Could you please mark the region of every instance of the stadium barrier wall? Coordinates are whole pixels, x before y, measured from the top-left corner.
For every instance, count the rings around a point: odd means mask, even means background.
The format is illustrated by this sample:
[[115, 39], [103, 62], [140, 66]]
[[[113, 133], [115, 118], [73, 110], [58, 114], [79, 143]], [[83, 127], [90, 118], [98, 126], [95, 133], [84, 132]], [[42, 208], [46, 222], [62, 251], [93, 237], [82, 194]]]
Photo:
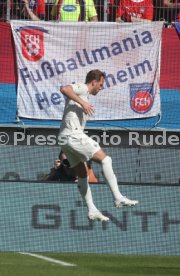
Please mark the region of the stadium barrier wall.
[[105, 185], [99, 184], [95, 184], [91, 186], [95, 202], [105, 215], [110, 217], [110, 222], [89, 222], [87, 218], [87, 211], [81, 200], [80, 196], [77, 190], [76, 184], [44, 183], [2, 183], [0, 185], [0, 192], [1, 196], [0, 207], [1, 211], [0, 216], [0, 236], [0, 251], [51, 252], [77, 252], [100, 253], [134, 254], [143, 255], [180, 255], [179, 236], [180, 226], [179, 207], [177, 203], [179, 200], [179, 187], [171, 187], [131, 185], [121, 187], [121, 190], [127, 195], [140, 201], [139, 206], [132, 208], [126, 207], [118, 209], [114, 207], [109, 189]]
[[[113, 130], [109, 129], [103, 130], [92, 130], [86, 130], [88, 135], [98, 142], [107, 153], [112, 157], [114, 170], [119, 183], [148, 184], [164, 184], [162, 185], [180, 184], [180, 135], [178, 131], [142, 131]], [[21, 128], [3, 127], [0, 132], [0, 140], [6, 142], [6, 145], [1, 143], [0, 148], [0, 181], [23, 181], [34, 182], [43, 180], [53, 166], [55, 159], [58, 159], [60, 148], [58, 138], [58, 129], [45, 129], [33, 128], [19, 129]], [[93, 162], [93, 168], [100, 182], [104, 180], [101, 170], [101, 166]]]

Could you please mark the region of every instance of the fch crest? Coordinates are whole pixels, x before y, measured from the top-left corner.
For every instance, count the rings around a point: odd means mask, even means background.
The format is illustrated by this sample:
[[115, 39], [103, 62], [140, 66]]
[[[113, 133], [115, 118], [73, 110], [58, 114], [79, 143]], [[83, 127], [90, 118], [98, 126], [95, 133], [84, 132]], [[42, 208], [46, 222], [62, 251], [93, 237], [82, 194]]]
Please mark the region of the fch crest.
[[48, 31], [43, 28], [39, 27], [31, 26], [27, 26], [19, 29], [21, 37], [21, 44], [22, 54], [27, 60], [35, 62], [41, 59], [44, 55], [44, 33], [48, 33]]
[[139, 84], [130, 84], [130, 103], [131, 109], [137, 113], [143, 114], [146, 113], [152, 108], [154, 101], [153, 84], [151, 83], [141, 83]]

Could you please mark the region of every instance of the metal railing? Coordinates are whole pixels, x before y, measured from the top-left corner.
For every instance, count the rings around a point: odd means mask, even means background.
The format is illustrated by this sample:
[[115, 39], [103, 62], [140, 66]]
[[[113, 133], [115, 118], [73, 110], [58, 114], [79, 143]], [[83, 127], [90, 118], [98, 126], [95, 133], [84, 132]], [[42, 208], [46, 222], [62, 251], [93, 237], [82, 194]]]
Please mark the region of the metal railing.
[[[48, 21], [53, 20], [57, 20], [52, 15], [52, 10], [55, 4], [56, 0], [45, 0], [45, 1], [41, 10], [45, 9], [44, 10], [43, 15], [33, 11], [32, 9], [34, 2], [33, 0], [17, 0], [13, 1], [9, 0], [0, 0], [0, 21], [9, 21], [12, 19], [38, 20], [39, 19]], [[167, 27], [172, 27], [172, 22], [176, 21], [180, 21], [180, 3], [174, 4], [164, 5], [160, 5], [160, 0], [152, 0], [153, 8], [153, 21], [165, 21]], [[112, 21], [110, 22], [116, 21], [117, 11], [121, 1], [115, 0], [114, 1], [110, 0], [94, 0], [94, 4], [97, 14], [98, 21]], [[30, 12], [28, 13], [25, 6], [25, 1], [29, 1], [30, 5]], [[69, 8], [73, 8], [73, 5], [70, 5]], [[35, 17], [31, 16], [35, 13]], [[128, 7], [129, 10], [133, 7]], [[86, 15], [84, 20], [87, 20]], [[146, 8], [148, 7], [143, 7]]]

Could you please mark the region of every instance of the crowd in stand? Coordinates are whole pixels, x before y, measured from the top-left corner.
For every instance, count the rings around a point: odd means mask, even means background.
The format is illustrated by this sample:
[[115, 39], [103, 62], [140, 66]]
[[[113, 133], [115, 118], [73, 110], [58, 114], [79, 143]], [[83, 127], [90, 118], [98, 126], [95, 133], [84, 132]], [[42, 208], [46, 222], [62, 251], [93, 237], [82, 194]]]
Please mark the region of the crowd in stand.
[[165, 21], [166, 26], [172, 26], [172, 22], [180, 22], [180, 0], [107, 0], [109, 1], [101, 0], [0, 0], [0, 21], [6, 21], [9, 19], [41, 20], [68, 21], [105, 21], [128, 22], [161, 21]]

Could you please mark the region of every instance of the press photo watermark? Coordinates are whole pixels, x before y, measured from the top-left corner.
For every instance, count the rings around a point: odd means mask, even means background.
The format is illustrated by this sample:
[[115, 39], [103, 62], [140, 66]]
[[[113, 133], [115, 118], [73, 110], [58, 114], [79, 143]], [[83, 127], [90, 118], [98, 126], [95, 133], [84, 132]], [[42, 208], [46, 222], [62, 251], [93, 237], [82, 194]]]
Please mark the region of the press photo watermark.
[[[118, 132], [115, 134], [110, 133], [107, 131], [103, 131], [97, 134], [88, 135], [88, 131], [84, 131], [87, 135], [104, 147], [111, 146], [119, 146], [125, 144], [130, 147], [143, 146], [159, 146], [157, 147], [166, 146], [174, 146], [176, 147], [180, 145], [180, 137], [179, 133], [174, 133], [172, 134], [164, 130], [164, 131], [155, 134], [150, 132], [146, 133], [141, 133], [138, 131], [130, 131], [125, 134], [127, 135], [121, 135], [122, 132]], [[61, 139], [56, 135], [51, 134], [47, 135], [41, 134], [29, 134], [19, 131], [17, 131], [10, 135], [6, 132], [0, 132], [0, 145], [12, 145], [16, 146], [20, 145], [33, 146], [33, 145], [40, 146], [52, 146], [59, 145], [59, 146], [67, 144], [67, 139]], [[86, 144], [86, 139], [82, 137], [79, 141], [82, 145]], [[71, 139], [71, 136], [68, 138]]]

